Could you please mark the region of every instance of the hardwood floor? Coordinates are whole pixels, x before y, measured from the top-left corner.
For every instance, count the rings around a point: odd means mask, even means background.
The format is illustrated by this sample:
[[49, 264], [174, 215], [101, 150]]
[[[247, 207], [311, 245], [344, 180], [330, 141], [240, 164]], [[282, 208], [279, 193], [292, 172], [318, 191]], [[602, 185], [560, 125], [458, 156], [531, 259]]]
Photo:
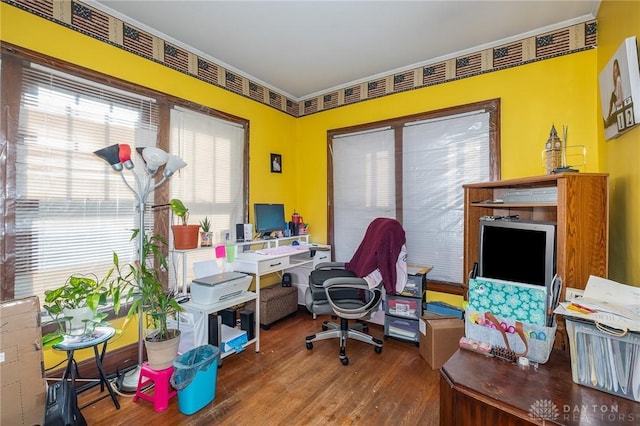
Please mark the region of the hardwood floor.
[[[338, 357], [338, 339], [333, 339], [316, 342], [312, 350], [306, 350], [304, 337], [321, 330], [323, 316], [315, 320], [304, 310], [300, 310], [298, 314], [273, 325], [270, 330], [261, 330], [260, 354], [256, 353], [253, 344], [243, 352], [225, 357], [217, 373], [216, 399], [193, 415], [187, 416], [179, 411], [177, 398], [172, 398], [167, 411], [155, 413], [151, 402], [140, 400], [134, 404], [130, 396], [119, 396], [120, 409], [116, 409], [110, 398], [103, 399], [81, 410], [89, 425], [144, 425], [148, 424], [193, 425], [228, 424], [309, 425], [380, 425], [384, 424], [407, 425], [437, 425], [439, 421], [439, 372], [432, 370], [420, 355], [415, 344], [390, 339], [386, 340], [381, 354], [376, 354], [372, 346], [350, 339], [347, 345], [348, 366], [343, 366]], [[99, 387], [95, 387], [79, 395], [80, 405], [99, 396]], [[382, 340], [384, 332], [382, 326], [371, 324], [368, 332]]]

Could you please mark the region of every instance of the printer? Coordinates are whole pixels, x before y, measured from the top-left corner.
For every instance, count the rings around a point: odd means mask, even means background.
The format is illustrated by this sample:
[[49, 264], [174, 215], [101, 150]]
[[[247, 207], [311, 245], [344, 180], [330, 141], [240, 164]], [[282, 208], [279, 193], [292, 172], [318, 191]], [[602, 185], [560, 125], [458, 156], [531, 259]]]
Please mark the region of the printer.
[[247, 291], [252, 281], [252, 276], [238, 272], [223, 272], [216, 274], [194, 279], [191, 284], [191, 302], [200, 305], [210, 305], [240, 296]]

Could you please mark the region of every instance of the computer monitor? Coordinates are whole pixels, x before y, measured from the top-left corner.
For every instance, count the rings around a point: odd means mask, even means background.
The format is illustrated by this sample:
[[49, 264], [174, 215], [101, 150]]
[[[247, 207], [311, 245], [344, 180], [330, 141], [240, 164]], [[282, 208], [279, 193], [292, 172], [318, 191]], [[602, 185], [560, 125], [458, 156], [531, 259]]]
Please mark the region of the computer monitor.
[[258, 233], [260, 238], [269, 237], [272, 232], [277, 231], [284, 231], [285, 227], [284, 204], [268, 204], [256, 203], [254, 206], [254, 216], [256, 232]]
[[479, 232], [479, 276], [487, 278], [492, 278], [544, 286], [550, 286], [556, 270], [555, 244], [556, 236], [556, 224], [551, 222], [543, 222], [512, 220], [480, 220]]

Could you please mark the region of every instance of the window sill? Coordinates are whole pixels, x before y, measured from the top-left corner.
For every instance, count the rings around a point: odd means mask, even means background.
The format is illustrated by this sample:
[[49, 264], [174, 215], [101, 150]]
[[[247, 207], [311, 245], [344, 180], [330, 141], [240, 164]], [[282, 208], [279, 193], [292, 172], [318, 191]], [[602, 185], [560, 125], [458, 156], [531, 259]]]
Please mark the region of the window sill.
[[465, 296], [466, 290], [461, 284], [457, 283], [446, 282], [440, 281], [427, 280], [427, 291], [432, 291], [454, 295]]

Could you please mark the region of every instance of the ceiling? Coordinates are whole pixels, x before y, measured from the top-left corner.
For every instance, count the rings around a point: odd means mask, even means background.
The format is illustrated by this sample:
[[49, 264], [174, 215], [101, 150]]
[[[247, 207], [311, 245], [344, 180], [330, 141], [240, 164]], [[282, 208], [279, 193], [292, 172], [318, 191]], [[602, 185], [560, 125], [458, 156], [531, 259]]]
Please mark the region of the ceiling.
[[95, 0], [87, 3], [130, 24], [292, 98], [299, 100], [342, 87], [459, 56], [596, 18], [600, 1], [575, 0], [447, 1], [331, 1], [327, 0], [301, 1], [124, 0]]

